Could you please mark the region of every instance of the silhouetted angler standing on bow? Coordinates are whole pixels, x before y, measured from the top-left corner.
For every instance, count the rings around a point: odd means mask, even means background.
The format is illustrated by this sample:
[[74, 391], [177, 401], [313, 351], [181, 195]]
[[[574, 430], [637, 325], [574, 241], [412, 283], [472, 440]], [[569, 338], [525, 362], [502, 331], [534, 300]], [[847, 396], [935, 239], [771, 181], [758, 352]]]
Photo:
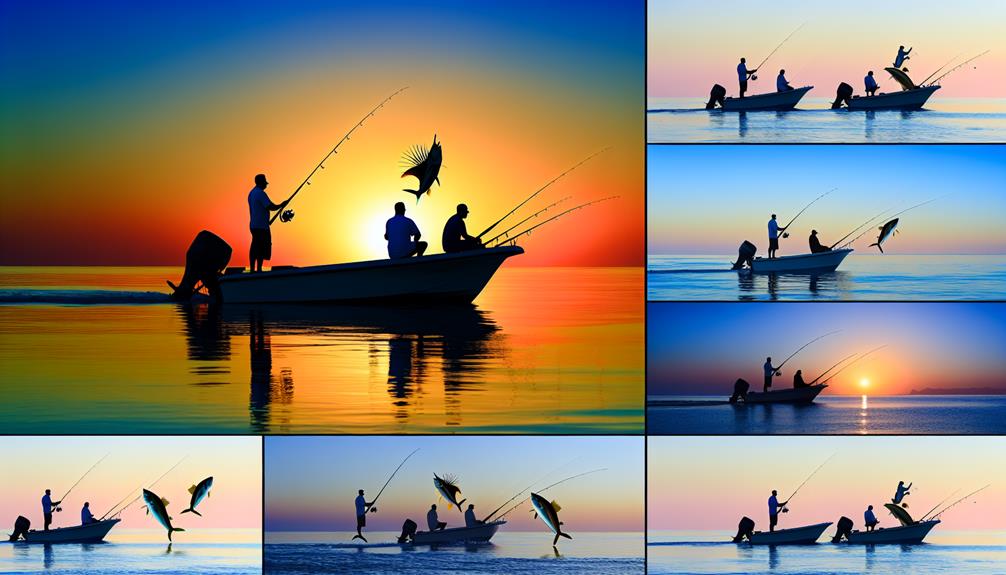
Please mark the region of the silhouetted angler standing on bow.
[[257, 174], [255, 178], [255, 185], [248, 195], [248, 200], [250, 215], [250, 230], [252, 238], [249, 254], [251, 272], [261, 272], [265, 260], [271, 260], [271, 247], [270, 212], [281, 209], [287, 205], [288, 200], [278, 204], [273, 203], [265, 192], [268, 183], [264, 174]]

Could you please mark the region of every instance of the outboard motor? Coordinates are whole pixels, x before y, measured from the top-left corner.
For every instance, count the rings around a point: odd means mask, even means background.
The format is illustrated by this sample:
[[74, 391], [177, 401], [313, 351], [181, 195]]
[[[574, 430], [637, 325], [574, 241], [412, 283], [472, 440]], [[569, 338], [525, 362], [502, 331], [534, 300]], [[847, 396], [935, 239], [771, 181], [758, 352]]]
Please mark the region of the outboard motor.
[[718, 103], [722, 108], [726, 95], [726, 88], [718, 84], [714, 84], [710, 93], [710, 98], [706, 105], [706, 110], [713, 110]]
[[734, 385], [733, 393], [729, 400], [732, 404], [742, 399], [745, 400], [751, 385], [746, 380], [738, 378]]
[[28, 532], [30, 525], [30, 520], [23, 516], [18, 516], [14, 525], [14, 530], [9, 539], [11, 543], [16, 541]]
[[178, 287], [168, 282], [174, 290], [173, 299], [184, 301], [190, 299], [196, 290], [197, 284], [201, 282], [208, 290], [211, 296], [216, 300], [221, 300], [218, 279], [220, 274], [226, 267], [232, 255], [232, 249], [222, 238], [208, 231], [204, 230], [198, 233], [186, 253], [186, 263], [183, 277]]
[[412, 519], [406, 519], [404, 523], [403, 522], [402, 532], [398, 539], [398, 543], [401, 544], [414, 540], [414, 535], [416, 534], [418, 526]]
[[739, 522], [737, 535], [733, 539], [733, 543], [739, 543], [746, 537], [749, 541], [754, 532], [755, 525], [755, 521], [745, 516]]
[[854, 91], [852, 86], [842, 81], [837, 88], [836, 100], [832, 103], [832, 109], [837, 109], [841, 108], [842, 104], [848, 105], [852, 98]]
[[738, 259], [733, 265], [732, 269], [737, 270], [742, 269], [746, 263], [747, 267], [752, 267], [752, 263], [755, 255], [757, 252], [757, 247], [752, 243], [746, 240], [739, 246]]
[[832, 543], [840, 543], [843, 537], [847, 539], [852, 532], [854, 525], [853, 521], [849, 517], [842, 516], [837, 523], [835, 536], [832, 539]]

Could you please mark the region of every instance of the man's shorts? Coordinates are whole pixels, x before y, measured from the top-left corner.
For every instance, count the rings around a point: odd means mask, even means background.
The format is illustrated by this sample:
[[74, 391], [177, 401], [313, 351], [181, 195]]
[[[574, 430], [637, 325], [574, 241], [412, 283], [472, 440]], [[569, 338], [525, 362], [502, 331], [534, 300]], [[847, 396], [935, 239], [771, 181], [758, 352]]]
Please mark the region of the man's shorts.
[[252, 239], [250, 251], [250, 257], [254, 260], [271, 260], [271, 230], [268, 228], [260, 229], [251, 229]]
[[778, 238], [770, 238], [769, 241], [769, 250], [778, 250], [779, 248], [779, 243]]
[[366, 513], [362, 514], [364, 515], [358, 515], [357, 518], [357, 526], [358, 528], [365, 527], [366, 525]]

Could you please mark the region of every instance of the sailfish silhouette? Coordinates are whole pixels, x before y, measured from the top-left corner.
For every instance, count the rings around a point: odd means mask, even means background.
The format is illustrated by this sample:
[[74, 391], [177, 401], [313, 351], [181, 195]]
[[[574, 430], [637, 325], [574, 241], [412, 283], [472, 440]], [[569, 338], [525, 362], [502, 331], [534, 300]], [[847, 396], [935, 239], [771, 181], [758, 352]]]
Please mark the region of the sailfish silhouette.
[[428, 149], [417, 145], [409, 149], [403, 156], [403, 162], [410, 167], [400, 177], [412, 176], [417, 178], [418, 182], [417, 190], [404, 189], [402, 190], [415, 195], [418, 201], [423, 194], [429, 194], [434, 182], [440, 184], [438, 176], [442, 163], [443, 156], [441, 144], [437, 142], [437, 138], [434, 134], [432, 146]]

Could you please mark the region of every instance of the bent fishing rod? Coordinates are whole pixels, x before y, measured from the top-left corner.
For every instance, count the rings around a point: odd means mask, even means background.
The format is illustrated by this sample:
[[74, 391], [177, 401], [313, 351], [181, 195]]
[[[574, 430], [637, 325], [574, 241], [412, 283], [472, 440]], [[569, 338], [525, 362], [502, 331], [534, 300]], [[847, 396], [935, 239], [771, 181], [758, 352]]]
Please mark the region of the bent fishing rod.
[[[132, 491], [116, 504], [98, 520], [102, 520], [111, 515], [116, 515], [122, 512], [142, 497], [142, 492], [143, 486], [141, 486], [141, 495], [136, 497], [114, 514], [112, 512], [116, 510], [132, 493]], [[187, 458], [187, 454], [152, 483], [145, 488], [149, 489], [153, 487], [180, 464]]]
[[368, 506], [368, 509], [371, 509], [377, 501], [385, 489], [398, 472], [404, 465], [414, 454], [421, 449], [417, 448], [406, 457], [393, 472], [389, 477], [378, 493]]
[[991, 484], [988, 484], [983, 487], [970, 493], [967, 495], [959, 499], [942, 509], [940, 512], [933, 515], [931, 519], [937, 519], [944, 513], [953, 507], [962, 502], [968, 499], [991, 486]]
[[[313, 175], [320, 169], [324, 169], [324, 164], [332, 155], [336, 154], [338, 149], [345, 141], [349, 140], [354, 131], [363, 125], [365, 121], [372, 116], [388, 102], [398, 94], [408, 89], [408, 85], [396, 91], [382, 101], [370, 111], [345, 134], [308, 175], [283, 204], [289, 204], [305, 185], [311, 185], [310, 180]], [[273, 215], [269, 222], [270, 226], [280, 215], [283, 210], [277, 210], [276, 214]]]
[[847, 356], [829, 368], [816, 378], [810, 382], [810, 385], [814, 385], [820, 378], [825, 376], [829, 372], [833, 369], [837, 367], [849, 359], [857, 355], [858, 354], [854, 353]]
[[797, 494], [802, 488], [812, 477], [832, 459], [838, 454], [835, 452], [815, 469], [792, 493], [781, 506], [784, 510], [789, 503]]
[[[539, 494], [549, 489], [567, 481], [598, 472], [606, 470], [608, 468], [599, 468], [575, 475], [556, 482], [537, 491]], [[531, 498], [527, 498], [522, 500], [518, 503], [500, 515], [498, 519], [501, 519], [521, 506], [526, 501]]]
[[611, 148], [603, 148], [580, 161], [548, 182], [525, 199], [509, 212], [475, 237], [480, 238], [488, 233], [507, 218], [536, 196], [563, 177], [594, 157], [606, 151]]
[[783, 361], [780, 365], [775, 368], [776, 373], [791, 359], [801, 351], [810, 345], [823, 338], [840, 332], [842, 330], [835, 330], [837, 331], [830, 332], [818, 337], [813, 339], [799, 348]]
[[518, 237], [531, 233], [531, 231], [573, 212], [591, 205], [617, 198], [621, 196], [611, 196], [587, 202], [566, 210], [537, 224], [520, 232], [506, 238], [505, 242], [510, 243], [515, 242]]
[[482, 521], [484, 523], [488, 521], [498, 512], [515, 499], [521, 496], [525, 492], [531, 489], [536, 484], [543, 480], [545, 478], [573, 462], [577, 459], [573, 459], [548, 472], [517, 493], [485, 517]]
[[99, 464], [108, 457], [109, 453], [107, 453], [101, 458], [86, 471], [67, 491], [64, 495], [57, 500], [58, 502], [62, 502], [83, 479]]
[[864, 359], [875, 352], [888, 346], [888, 344], [884, 344], [886, 345], [879, 346], [863, 354], [859, 357], [855, 359], [851, 362], [847, 364], [830, 376], [821, 382], [821, 384], [825, 384], [844, 370], [849, 367]]
[[820, 195], [808, 204], [795, 215], [781, 230], [787, 230], [799, 216], [803, 213], [810, 207], [819, 200], [833, 192], [838, 189], [836, 187]]
[[760, 70], [775, 53], [794, 35], [803, 27], [807, 24], [805, 23], [807, 22], [803, 23], [794, 30], [781, 42], [769, 54], [755, 69], [755, 71]]
[[502, 237], [506, 237], [510, 232], [532, 219], [558, 205], [572, 198], [572, 196], [567, 196], [545, 207], [525, 218], [519, 222], [488, 240], [484, 243], [490, 243]]
[[[950, 194], [946, 194], [946, 195], [931, 199], [912, 206], [894, 214], [886, 217], [892, 219], [897, 217], [911, 210], [918, 208], [945, 197]], [[846, 243], [845, 245], [850, 245], [855, 242], [864, 235], [871, 230], [869, 227], [853, 239]], [[872, 219], [879, 219], [877, 217]]]
[[934, 84], [938, 82], [945, 77], [957, 70], [965, 66], [971, 62], [985, 55], [992, 50], [987, 50], [965, 61], [950, 69], [946, 72], [940, 76], [935, 79], [932, 83]]

